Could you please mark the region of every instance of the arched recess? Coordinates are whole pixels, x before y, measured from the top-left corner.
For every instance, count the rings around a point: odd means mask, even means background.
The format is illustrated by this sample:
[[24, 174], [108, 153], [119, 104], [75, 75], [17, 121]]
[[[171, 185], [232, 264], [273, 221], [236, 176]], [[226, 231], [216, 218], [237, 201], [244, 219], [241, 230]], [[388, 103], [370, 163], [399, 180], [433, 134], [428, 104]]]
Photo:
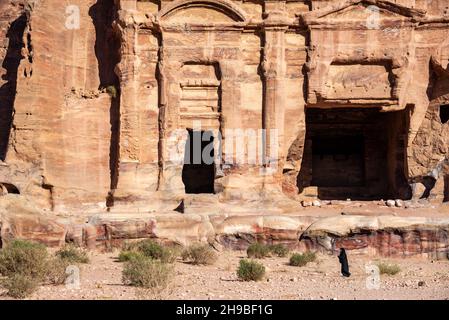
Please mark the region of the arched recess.
[[158, 17], [161, 20], [167, 19], [170, 17], [183, 10], [186, 10], [192, 8], [204, 8], [209, 9], [220, 12], [230, 18], [236, 22], [247, 22], [246, 14], [243, 10], [233, 3], [229, 1], [225, 0], [181, 0], [179, 1], [175, 1], [165, 7], [159, 12]]
[[10, 183], [0, 182], [0, 193], [7, 194], [20, 194], [19, 188], [14, 185]]

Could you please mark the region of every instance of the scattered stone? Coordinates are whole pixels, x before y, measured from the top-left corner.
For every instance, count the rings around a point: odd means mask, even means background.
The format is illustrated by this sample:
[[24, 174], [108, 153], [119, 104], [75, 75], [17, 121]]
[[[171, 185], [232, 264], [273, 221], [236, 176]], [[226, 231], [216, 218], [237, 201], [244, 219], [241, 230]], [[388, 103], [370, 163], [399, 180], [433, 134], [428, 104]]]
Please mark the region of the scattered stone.
[[419, 183], [416, 183], [412, 184], [412, 199], [415, 200], [421, 199], [424, 194], [426, 190], [426, 188], [424, 184], [417, 182]]
[[321, 207], [321, 202], [319, 200], [315, 200], [312, 202], [312, 206], [317, 207]]
[[387, 200], [386, 203], [387, 206], [390, 207], [395, 207], [396, 203], [395, 200]]
[[421, 205], [421, 207], [425, 206], [429, 206], [430, 203], [429, 202], [427, 199], [420, 199], [416, 202], [420, 205]]
[[402, 200], [398, 199], [396, 199], [395, 202], [396, 207], [400, 207], [400, 208], [404, 206], [404, 204]]
[[313, 205], [314, 204], [310, 201], [302, 201], [301, 204], [303, 207], [309, 207]]

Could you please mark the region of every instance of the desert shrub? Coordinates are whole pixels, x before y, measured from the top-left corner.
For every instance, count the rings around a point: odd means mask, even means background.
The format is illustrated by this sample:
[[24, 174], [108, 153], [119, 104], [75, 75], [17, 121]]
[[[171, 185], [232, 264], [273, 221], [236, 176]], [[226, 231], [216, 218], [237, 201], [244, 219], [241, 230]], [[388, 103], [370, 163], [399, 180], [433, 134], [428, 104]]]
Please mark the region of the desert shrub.
[[7, 290], [7, 294], [16, 298], [22, 298], [30, 294], [36, 289], [38, 285], [46, 280], [49, 268], [50, 268], [49, 259], [46, 247], [44, 245], [28, 241], [20, 240], [14, 240], [4, 248], [0, 250], [0, 274], [4, 277], [0, 284]]
[[382, 262], [381, 262], [377, 264], [380, 274], [392, 275], [395, 275], [401, 271], [400, 267], [398, 265], [394, 264], [390, 264]]
[[49, 255], [44, 245], [28, 241], [20, 240], [14, 240], [4, 248], [0, 250], [0, 273], [3, 277], [0, 283], [7, 291], [7, 294], [16, 298], [24, 298], [33, 292], [39, 285], [44, 283], [57, 284], [62, 284], [67, 277], [66, 273], [66, 269], [69, 264], [82, 260], [78, 255], [75, 255], [78, 259], [74, 259], [74, 254], [66, 254], [74, 250], [65, 248], [60, 250], [53, 256]]
[[300, 253], [295, 253], [290, 257], [289, 264], [292, 266], [300, 266], [298, 267], [304, 266], [308, 263], [316, 260], [316, 254], [313, 252], [306, 252], [302, 254]]
[[143, 241], [125, 244], [118, 258], [120, 262], [128, 261], [130, 257], [138, 255], [143, 255], [149, 258], [159, 260], [165, 263], [170, 263], [174, 262], [179, 255], [179, 249], [175, 247], [166, 247], [152, 240], [143, 240]]
[[20, 240], [14, 240], [0, 251], [0, 274], [7, 277], [11, 277], [18, 274], [26, 275], [41, 282], [45, 277], [48, 266], [48, 254], [45, 246], [41, 244]]
[[137, 250], [139, 245], [142, 241], [137, 241], [129, 242], [131, 241], [127, 241], [123, 243], [121, 250], [124, 251], [135, 251]]
[[56, 252], [56, 256], [63, 260], [64, 260], [70, 263], [88, 263], [89, 261], [88, 255], [86, 250], [76, 247], [73, 245], [68, 244]]
[[262, 279], [265, 274], [265, 268], [262, 264], [255, 261], [248, 260], [244, 259], [243, 259], [241, 260], [240, 261], [239, 266], [237, 270], [237, 274], [238, 278], [244, 281], [258, 281]]
[[215, 263], [218, 257], [214, 250], [210, 246], [206, 244], [195, 244], [186, 248], [182, 253], [182, 259], [196, 265], [211, 265]]
[[8, 295], [14, 298], [22, 299], [31, 294], [36, 290], [39, 284], [39, 280], [30, 276], [26, 274], [17, 273], [6, 278], [1, 281], [2, 286], [7, 290]]
[[128, 261], [126, 261], [122, 272], [122, 280], [124, 284], [145, 288], [165, 288], [168, 284], [173, 272], [173, 267], [170, 265], [138, 254], [137, 256], [133, 257]]
[[152, 240], [144, 240], [140, 242], [139, 241], [137, 248], [137, 250], [143, 254], [147, 257], [154, 259], [160, 259], [162, 258], [164, 254], [164, 250], [163, 246], [156, 242]]
[[114, 85], [110, 85], [106, 87], [106, 91], [112, 98], [116, 98], [117, 96], [117, 90], [115, 86]]
[[247, 249], [247, 254], [248, 258], [254, 258], [261, 259], [266, 257], [270, 255], [270, 249], [267, 245], [259, 243], [256, 242], [256, 243], [251, 244]]
[[289, 251], [289, 249], [283, 245], [281, 244], [278, 244], [274, 245], [270, 245], [269, 248], [270, 252], [275, 255], [279, 257], [285, 257], [288, 255]]
[[51, 284], [58, 285], [63, 284], [67, 278], [66, 270], [70, 263], [67, 259], [62, 259], [56, 256], [56, 257], [51, 258], [48, 263], [48, 268], [46, 276], [46, 280]]
[[123, 250], [119, 253], [118, 260], [120, 262], [125, 262], [130, 260], [133, 258], [138, 258], [138, 256], [142, 256], [143, 254], [138, 251], [134, 251], [130, 250], [129, 251], [125, 250]]
[[160, 258], [161, 262], [166, 263], [172, 263], [176, 261], [176, 260], [180, 255], [181, 250], [177, 247], [171, 246], [167, 247], [163, 247], [163, 252], [161, 257]]

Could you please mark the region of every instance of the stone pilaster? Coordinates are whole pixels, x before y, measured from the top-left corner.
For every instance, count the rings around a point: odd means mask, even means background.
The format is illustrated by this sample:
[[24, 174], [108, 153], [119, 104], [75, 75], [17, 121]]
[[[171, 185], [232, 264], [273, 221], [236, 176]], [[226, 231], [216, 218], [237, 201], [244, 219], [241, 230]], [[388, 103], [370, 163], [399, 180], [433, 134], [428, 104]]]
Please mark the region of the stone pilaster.
[[225, 60], [220, 61], [221, 77], [221, 128], [226, 129], [221, 131], [223, 148], [222, 151], [222, 157], [229, 162], [232, 159], [233, 164], [237, 161], [235, 152], [235, 148], [232, 148], [232, 154], [227, 154], [227, 150], [224, 146], [234, 143], [225, 139], [235, 139], [234, 136], [227, 137], [226, 130], [232, 130], [241, 129], [242, 127], [240, 112], [240, 85], [238, 81], [239, 75], [239, 61]]
[[[266, 142], [264, 160], [266, 166], [269, 166], [276, 162], [277, 170], [282, 172], [282, 167], [284, 135], [284, 127], [286, 96], [286, 92], [284, 83], [286, 71], [285, 52], [285, 33], [288, 27], [285, 24], [287, 20], [287, 14], [285, 10], [285, 2], [271, 1], [267, 1], [265, 6], [264, 35], [265, 39], [263, 51], [264, 53], [262, 67], [265, 82], [264, 91], [263, 116], [263, 127], [266, 133]], [[274, 141], [274, 145], [269, 142]], [[272, 150], [274, 146], [276, 150]]]
[[[137, 35], [137, 30], [135, 25], [125, 23], [121, 30], [122, 38], [121, 61], [117, 68], [120, 84], [120, 146], [118, 164], [118, 172], [119, 178], [117, 188], [114, 193], [119, 197], [126, 197], [133, 193], [135, 184], [135, 174], [139, 161], [139, 122], [139, 111], [136, 99], [137, 95], [137, 72], [139, 61], [136, 57]], [[126, 22], [126, 12], [124, 18]]]

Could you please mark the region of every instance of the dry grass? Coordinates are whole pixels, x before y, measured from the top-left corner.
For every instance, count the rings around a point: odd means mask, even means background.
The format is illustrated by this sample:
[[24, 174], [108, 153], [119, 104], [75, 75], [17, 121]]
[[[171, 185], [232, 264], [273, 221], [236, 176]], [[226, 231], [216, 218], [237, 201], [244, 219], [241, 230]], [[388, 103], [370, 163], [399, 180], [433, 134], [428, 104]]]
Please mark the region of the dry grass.
[[383, 275], [385, 274], [388, 275], [392, 276], [398, 274], [401, 270], [401, 268], [396, 264], [391, 264], [383, 262], [378, 262], [377, 265], [379, 269], [380, 274]]
[[183, 251], [182, 255], [182, 259], [185, 261], [195, 265], [212, 265], [217, 261], [218, 257], [214, 250], [210, 246], [206, 244], [195, 244], [188, 247]]
[[270, 255], [270, 249], [267, 245], [260, 243], [257, 242], [252, 244], [247, 248], [247, 254], [248, 258], [254, 258], [261, 259], [266, 257]]
[[126, 262], [125, 263], [122, 274], [122, 280], [124, 284], [144, 288], [156, 288], [163, 289], [167, 287], [173, 274], [173, 266], [163, 262], [140, 255], [133, 258]]
[[29, 295], [35, 291], [39, 285], [47, 283], [54, 284], [63, 284], [67, 276], [65, 273], [67, 266], [71, 263], [66, 259], [62, 259], [60, 255], [53, 257], [48, 254], [47, 249], [44, 245], [28, 241], [18, 240], [14, 240], [4, 248], [0, 250], [0, 273], [3, 277], [0, 283], [7, 291], [8, 295], [15, 298], [23, 298]]
[[121, 262], [129, 261], [130, 258], [142, 255], [148, 258], [154, 259], [166, 263], [172, 263], [176, 260], [180, 253], [179, 248], [172, 246], [164, 246], [160, 244], [155, 241], [149, 239], [127, 244], [125, 244], [117, 259]]
[[290, 257], [289, 264], [292, 266], [297, 266], [301, 267], [307, 265], [307, 263], [312, 262], [316, 260], [316, 253], [312, 252], [306, 252], [302, 254], [300, 253], [295, 253]]
[[248, 260], [244, 259], [243, 259], [241, 260], [240, 261], [239, 266], [237, 270], [237, 274], [238, 278], [244, 281], [257, 281], [262, 280], [265, 274], [265, 268], [262, 264], [255, 261]]
[[86, 250], [82, 249], [70, 244], [68, 244], [56, 252], [56, 256], [63, 260], [67, 261], [69, 263], [74, 263], [72, 264], [81, 263], [89, 263], [89, 258]]

